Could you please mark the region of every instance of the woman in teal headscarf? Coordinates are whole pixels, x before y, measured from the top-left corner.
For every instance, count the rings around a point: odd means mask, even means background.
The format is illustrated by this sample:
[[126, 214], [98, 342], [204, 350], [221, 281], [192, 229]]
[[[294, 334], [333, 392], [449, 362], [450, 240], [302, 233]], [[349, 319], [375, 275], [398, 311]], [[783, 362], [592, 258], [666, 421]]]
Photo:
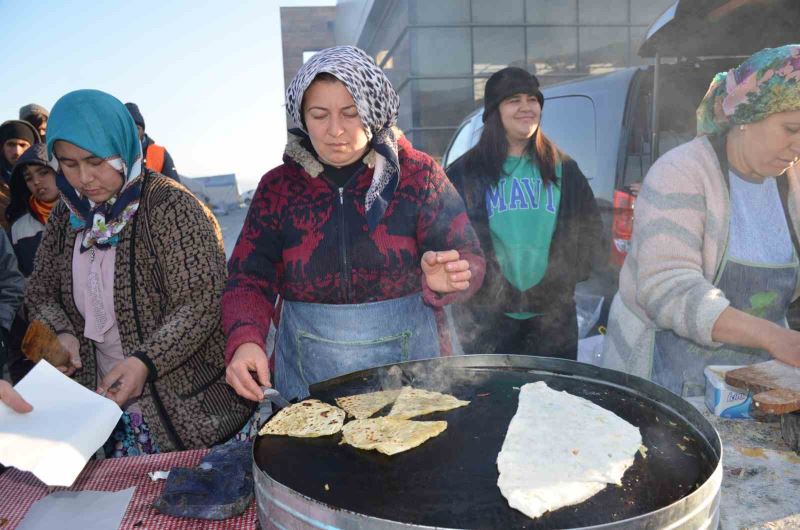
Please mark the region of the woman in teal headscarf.
[[224, 339], [220, 326], [219, 298], [225, 281], [225, 257], [219, 227], [210, 212], [179, 183], [144, 168], [136, 127], [125, 106], [113, 96], [96, 90], [79, 90], [65, 95], [54, 106], [49, 119], [48, 154], [55, 169], [62, 202], [52, 212], [38, 252], [25, 297], [32, 320], [38, 320], [55, 333], [72, 358], [60, 369], [86, 386], [116, 401], [126, 413], [105, 448], [108, 456], [123, 456], [209, 446], [235, 435], [249, 418], [253, 408], [235, 395], [224, 381], [223, 351]]
[[698, 110], [698, 138], [663, 155], [650, 169], [637, 201], [632, 247], [620, 275], [619, 292], [612, 305], [604, 353], [604, 364], [650, 378], [685, 397], [704, 393], [704, 367], [710, 364], [733, 365], [749, 364], [774, 358], [800, 367], [800, 333], [787, 327], [786, 314], [789, 303], [798, 296], [798, 234], [800, 230], [800, 93], [800, 44], [759, 51], [735, 69], [716, 75]]

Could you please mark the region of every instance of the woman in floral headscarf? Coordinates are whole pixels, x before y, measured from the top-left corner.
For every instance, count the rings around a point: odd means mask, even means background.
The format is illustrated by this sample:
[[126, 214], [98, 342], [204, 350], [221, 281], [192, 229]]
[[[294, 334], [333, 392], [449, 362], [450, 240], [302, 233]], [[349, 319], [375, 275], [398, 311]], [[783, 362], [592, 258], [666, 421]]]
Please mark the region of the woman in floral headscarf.
[[716, 75], [698, 110], [698, 138], [663, 155], [649, 170], [637, 202], [632, 248], [621, 271], [619, 292], [612, 305], [604, 354], [605, 365], [651, 378], [676, 393], [686, 396], [703, 394], [703, 368], [710, 364], [737, 365], [775, 359], [800, 367], [800, 333], [787, 328], [786, 313], [789, 304], [798, 294], [798, 232], [800, 228], [800, 164], [800, 44], [759, 51], [735, 69]]
[[287, 110], [301, 129], [290, 131], [283, 164], [264, 175], [256, 191], [229, 265], [230, 276], [222, 301], [223, 324], [228, 336], [226, 352], [228, 382], [242, 396], [257, 402], [263, 396], [260, 387], [272, 385], [264, 343], [279, 294], [283, 305], [277, 337], [274, 386], [288, 399], [308, 395], [308, 385], [337, 375], [382, 364], [439, 356], [443, 352], [437, 331], [437, 317], [445, 304], [464, 299], [481, 285], [484, 263], [477, 238], [469, 223], [462, 200], [435, 160], [414, 148], [394, 126], [400, 100], [385, 75], [363, 51], [349, 45], [322, 50], [302, 66], [287, 90]]
[[219, 299], [225, 278], [225, 259], [219, 227], [210, 212], [181, 185], [143, 167], [141, 146], [135, 124], [123, 104], [111, 95], [95, 90], [79, 90], [63, 96], [54, 106], [48, 124], [47, 153], [55, 170], [62, 201], [53, 209], [35, 259], [25, 298], [31, 321], [38, 321], [57, 337], [72, 359], [60, 369], [86, 386], [114, 400], [125, 412], [105, 448], [107, 456], [123, 456], [211, 446], [235, 435], [250, 417], [253, 408], [234, 394], [224, 382], [222, 356], [224, 342], [219, 315]]

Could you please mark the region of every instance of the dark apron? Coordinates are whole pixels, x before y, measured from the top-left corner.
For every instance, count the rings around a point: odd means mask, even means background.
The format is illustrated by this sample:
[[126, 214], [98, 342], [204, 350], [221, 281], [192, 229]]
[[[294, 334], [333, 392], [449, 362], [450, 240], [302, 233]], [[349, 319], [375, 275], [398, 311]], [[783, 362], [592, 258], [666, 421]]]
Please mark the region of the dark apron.
[[[730, 302], [731, 307], [788, 328], [786, 314], [798, 281], [798, 260], [795, 254], [791, 263], [784, 265], [765, 265], [737, 261], [729, 257], [726, 251], [714, 285], [722, 291]], [[703, 346], [679, 336], [672, 331], [663, 330], [656, 332], [654, 354], [653, 381], [684, 397], [704, 395], [705, 383], [703, 369], [709, 365], [745, 365], [770, 360], [772, 356], [764, 350], [724, 344], [717, 348]]]
[[363, 304], [324, 304], [284, 301], [278, 331], [275, 370], [275, 387], [286, 399], [303, 398], [309, 395], [309, 386], [320, 381], [355, 371], [403, 361], [438, 357], [440, 353], [436, 320], [432, 309], [423, 303], [421, 293], [396, 299]]

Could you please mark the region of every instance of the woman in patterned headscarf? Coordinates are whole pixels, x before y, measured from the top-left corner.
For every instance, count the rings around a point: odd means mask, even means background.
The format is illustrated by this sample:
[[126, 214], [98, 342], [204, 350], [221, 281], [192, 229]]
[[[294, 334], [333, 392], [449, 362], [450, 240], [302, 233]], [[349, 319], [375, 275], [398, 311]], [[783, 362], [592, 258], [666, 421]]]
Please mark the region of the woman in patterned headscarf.
[[481, 285], [484, 264], [479, 245], [465, 213], [463, 203], [437, 163], [411, 145], [394, 126], [400, 100], [388, 80], [371, 58], [358, 48], [343, 46], [322, 50], [302, 66], [287, 90], [287, 110], [300, 128], [290, 131], [283, 164], [264, 175], [257, 189], [229, 265], [229, 279], [222, 300], [223, 323], [228, 337], [226, 352], [228, 382], [240, 395], [257, 402], [262, 396], [259, 386], [272, 385], [264, 345], [279, 294], [282, 304], [274, 364], [276, 388], [288, 398], [307, 395], [310, 384], [341, 374], [377, 365], [438, 356], [441, 352], [436, 319], [444, 305], [467, 297]]
[[632, 248], [621, 271], [619, 292], [611, 308], [604, 360], [607, 366], [650, 377], [678, 394], [695, 395], [703, 393], [703, 368], [709, 364], [738, 365], [773, 359], [800, 366], [800, 333], [787, 328], [786, 313], [789, 303], [798, 295], [798, 231], [800, 227], [800, 183], [797, 163], [800, 156], [800, 44], [759, 51], [735, 69], [716, 75], [698, 110], [698, 138], [665, 154], [650, 168], [637, 202]]
[[219, 297], [225, 280], [225, 258], [219, 228], [211, 213], [180, 184], [143, 168], [141, 146], [133, 120], [122, 103], [111, 95], [95, 90], [79, 90], [63, 96], [54, 106], [49, 120], [47, 150], [62, 200], [51, 212], [35, 259], [25, 298], [31, 322], [38, 321], [44, 335], [56, 334], [61, 345], [69, 352], [70, 360], [58, 368], [86, 386], [114, 400], [125, 413], [105, 447], [107, 456], [123, 456], [211, 446], [235, 435], [248, 419], [253, 407], [235, 395], [222, 379], [224, 338], [219, 322]]

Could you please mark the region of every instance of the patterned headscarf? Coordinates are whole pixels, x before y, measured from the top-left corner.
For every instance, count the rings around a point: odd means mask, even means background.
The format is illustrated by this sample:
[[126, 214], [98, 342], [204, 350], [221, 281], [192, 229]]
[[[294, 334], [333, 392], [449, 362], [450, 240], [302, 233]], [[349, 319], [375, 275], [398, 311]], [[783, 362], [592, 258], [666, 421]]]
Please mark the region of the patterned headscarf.
[[793, 44], [775, 48], [766, 48], [754, 54], [736, 68], [716, 75], [697, 111], [697, 136], [725, 133], [734, 125], [757, 122], [775, 113], [800, 110], [800, 44]]
[[[85, 251], [94, 246], [105, 248], [116, 245], [119, 240], [119, 234], [138, 211], [142, 182], [142, 150], [135, 124], [124, 105], [111, 95], [97, 90], [79, 90], [68, 93], [57, 101], [48, 120], [47, 149], [51, 165], [57, 172], [56, 181], [62, 197], [71, 212], [70, 220], [73, 228], [85, 230], [80, 251]], [[83, 149], [104, 160], [122, 175], [123, 185], [117, 195], [102, 203], [96, 204], [79, 195], [69, 183], [60, 169], [52, 147], [60, 139]]]
[[353, 99], [371, 146], [376, 154], [375, 170], [371, 184], [366, 195], [365, 204], [367, 219], [370, 229], [374, 229], [383, 215], [397, 187], [400, 173], [397, 142], [391, 127], [396, 123], [399, 106], [399, 98], [385, 74], [365, 52], [353, 46], [337, 46], [320, 51], [301, 67], [288, 88], [286, 94], [287, 110], [304, 133], [308, 134], [302, 119], [302, 96], [319, 73], [331, 73], [345, 85]]

